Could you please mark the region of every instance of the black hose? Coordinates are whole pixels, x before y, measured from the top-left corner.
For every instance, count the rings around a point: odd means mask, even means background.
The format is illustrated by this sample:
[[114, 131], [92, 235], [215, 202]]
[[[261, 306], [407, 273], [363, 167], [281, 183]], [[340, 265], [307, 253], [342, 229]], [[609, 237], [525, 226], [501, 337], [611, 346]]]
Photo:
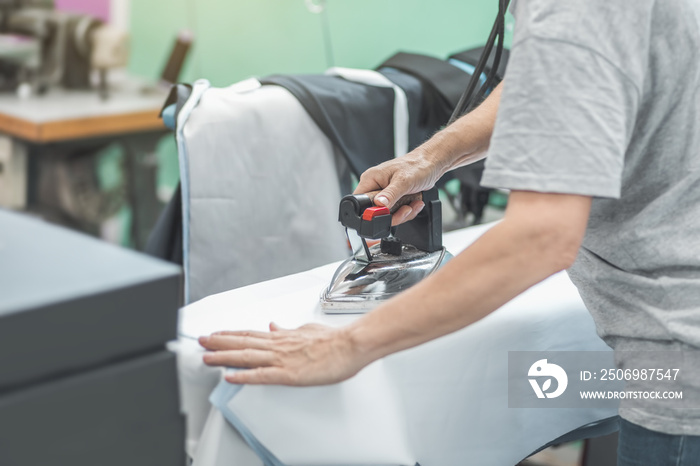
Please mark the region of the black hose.
[[494, 40], [498, 32], [497, 24], [495, 23], [485, 46], [482, 54], [477, 64], [466, 89], [460, 98], [456, 107], [448, 123], [448, 125], [452, 123], [462, 115], [471, 102], [473, 94], [479, 82], [481, 74], [482, 74], [494, 43]]
[[[510, 0], [499, 0], [499, 7], [498, 14], [482, 54], [475, 68], [466, 90], [462, 95], [448, 123], [448, 125], [454, 122], [460, 117], [473, 109], [475, 105], [495, 83], [502, 55], [505, 29], [505, 15]], [[476, 89], [495, 44], [498, 39], [493, 64], [488, 74], [486, 81], [477, 92]]]
[[499, 23], [498, 44], [496, 48], [496, 54], [487, 79], [472, 103], [472, 107], [467, 110], [469, 111], [486, 97], [486, 93], [494, 87], [498, 78], [498, 72], [501, 62], [505, 36], [505, 14], [507, 10], [507, 6], [508, 0], [500, 0], [499, 5], [499, 15], [496, 21]]

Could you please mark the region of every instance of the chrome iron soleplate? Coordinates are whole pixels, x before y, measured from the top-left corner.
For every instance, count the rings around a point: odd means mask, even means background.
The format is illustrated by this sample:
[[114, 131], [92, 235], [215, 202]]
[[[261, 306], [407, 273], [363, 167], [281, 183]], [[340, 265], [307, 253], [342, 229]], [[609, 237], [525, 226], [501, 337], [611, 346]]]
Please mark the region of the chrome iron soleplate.
[[385, 301], [414, 285], [433, 273], [453, 256], [443, 248], [433, 253], [424, 252], [410, 245], [403, 245], [403, 255], [395, 256], [381, 253], [380, 244], [371, 247], [372, 261], [368, 264], [357, 260], [353, 257], [343, 262], [334, 275], [330, 285], [321, 295], [321, 307], [324, 312], [330, 314], [341, 314], [364, 313], [376, 307]]

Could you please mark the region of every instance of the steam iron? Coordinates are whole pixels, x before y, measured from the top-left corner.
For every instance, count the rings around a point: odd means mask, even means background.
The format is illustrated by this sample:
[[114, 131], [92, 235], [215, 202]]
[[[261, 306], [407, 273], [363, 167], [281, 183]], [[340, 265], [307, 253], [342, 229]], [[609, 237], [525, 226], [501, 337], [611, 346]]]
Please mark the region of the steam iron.
[[[342, 263], [335, 273], [330, 285], [321, 295], [321, 309], [327, 314], [347, 314], [367, 312], [435, 272], [452, 256], [442, 245], [442, 221], [441, 202], [435, 189], [404, 197], [395, 205], [393, 213], [388, 208], [375, 206], [374, 197], [380, 192], [345, 196], [340, 203], [339, 221], [344, 226], [354, 255]], [[402, 206], [416, 200], [423, 200], [425, 207], [414, 220], [395, 227], [391, 226], [392, 214]], [[379, 239], [380, 243], [369, 247], [366, 241]]]

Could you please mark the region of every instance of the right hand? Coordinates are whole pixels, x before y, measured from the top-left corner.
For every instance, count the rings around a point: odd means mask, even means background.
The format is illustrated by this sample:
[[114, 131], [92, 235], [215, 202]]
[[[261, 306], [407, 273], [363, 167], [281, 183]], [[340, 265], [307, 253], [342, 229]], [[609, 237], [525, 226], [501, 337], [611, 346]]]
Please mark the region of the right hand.
[[[419, 148], [404, 156], [383, 163], [369, 169], [361, 175], [355, 194], [362, 194], [374, 191], [381, 191], [375, 198], [375, 204], [385, 206], [391, 209], [398, 200], [405, 195], [425, 191], [433, 187], [442, 174], [440, 170], [429, 160]], [[397, 225], [414, 219], [424, 207], [424, 203], [420, 201], [414, 201], [410, 205], [402, 207], [393, 214], [392, 225]]]

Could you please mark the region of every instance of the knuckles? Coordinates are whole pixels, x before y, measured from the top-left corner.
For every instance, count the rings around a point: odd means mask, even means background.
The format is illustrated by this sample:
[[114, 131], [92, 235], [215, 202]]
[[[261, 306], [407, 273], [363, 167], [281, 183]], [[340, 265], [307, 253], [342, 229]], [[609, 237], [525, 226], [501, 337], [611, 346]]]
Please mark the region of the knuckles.
[[241, 349], [239, 353], [240, 361], [244, 363], [248, 363], [252, 362], [253, 358], [254, 358], [255, 350], [248, 348], [244, 349]]

